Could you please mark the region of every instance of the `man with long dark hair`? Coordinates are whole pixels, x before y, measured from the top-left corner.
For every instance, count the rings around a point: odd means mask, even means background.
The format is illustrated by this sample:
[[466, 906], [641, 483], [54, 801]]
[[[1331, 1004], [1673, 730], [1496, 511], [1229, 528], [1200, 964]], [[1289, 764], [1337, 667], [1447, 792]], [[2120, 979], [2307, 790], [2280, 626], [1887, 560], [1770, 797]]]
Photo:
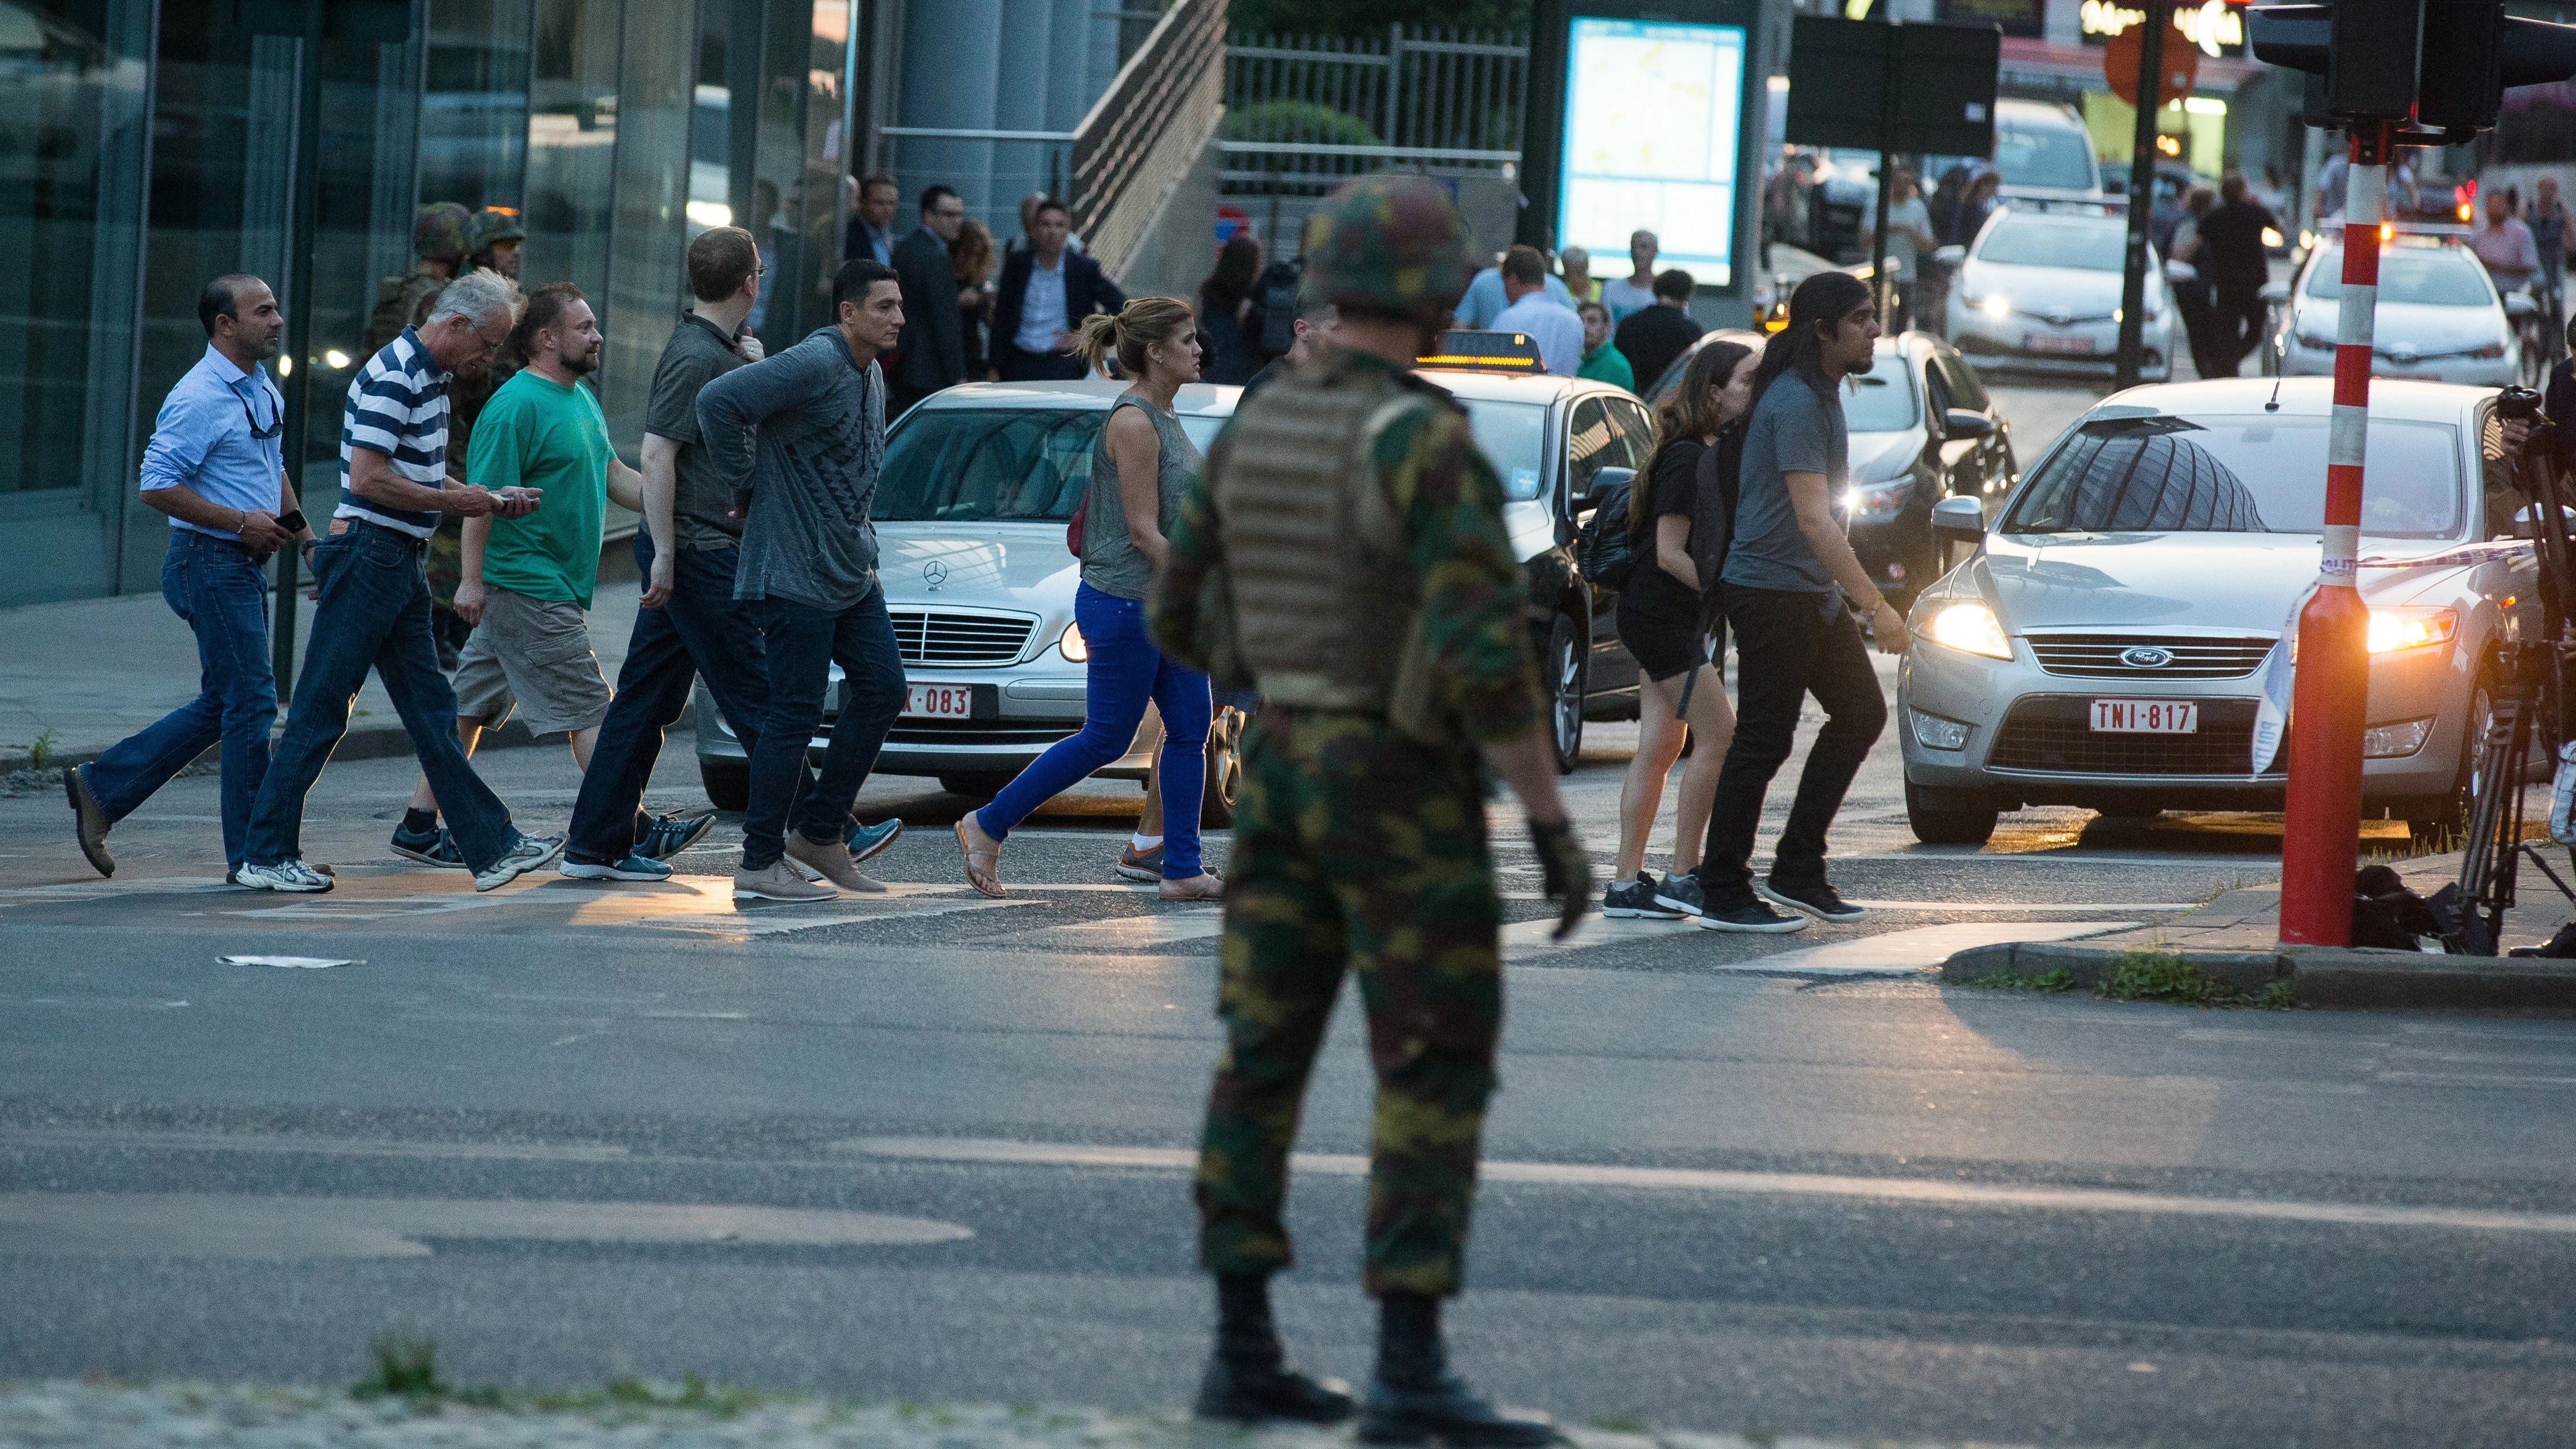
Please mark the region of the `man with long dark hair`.
[[[1908, 645], [1904, 616], [1884, 599], [1851, 548], [1832, 505], [1845, 486], [1847, 431], [1838, 391], [1844, 377], [1870, 369], [1880, 328], [1867, 286], [1844, 272], [1811, 275], [1791, 294], [1789, 325], [1769, 340], [1754, 378], [1755, 402], [1744, 440], [1734, 534], [1721, 574], [1727, 620], [1736, 634], [1740, 671], [1737, 729], [1722, 768], [1698, 881], [1702, 927], [1742, 932], [1786, 932], [1803, 928], [1806, 917], [1839, 921], [1862, 916], [1828, 884], [1824, 867], [1826, 829], [1886, 721], [1885, 699], [1845, 600], [1872, 608], [1875, 640], [1883, 652], [1899, 653]], [[1748, 867], [1767, 787], [1791, 750], [1803, 695], [1814, 694], [1828, 717], [1809, 755], [1768, 879], [1756, 885]], [[1798, 913], [1782, 916], [1765, 899]]]

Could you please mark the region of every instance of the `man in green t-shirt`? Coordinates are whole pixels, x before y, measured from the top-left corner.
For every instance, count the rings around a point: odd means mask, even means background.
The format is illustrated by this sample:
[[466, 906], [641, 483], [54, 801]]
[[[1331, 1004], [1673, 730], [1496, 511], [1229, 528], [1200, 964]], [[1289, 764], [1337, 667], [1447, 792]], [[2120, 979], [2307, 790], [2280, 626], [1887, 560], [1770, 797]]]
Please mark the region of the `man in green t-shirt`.
[[[512, 340], [529, 362], [492, 395], [477, 420], [467, 464], [468, 480], [487, 486], [540, 489], [545, 506], [521, 519], [470, 519], [464, 533], [456, 612], [475, 627], [461, 654], [454, 680], [459, 740], [470, 756], [485, 729], [498, 726], [519, 709], [534, 734], [567, 733], [576, 764], [584, 770], [612, 695], [590, 646], [586, 617], [596, 582], [605, 501], [642, 511], [641, 476], [615, 457], [599, 402], [579, 381], [599, 365], [603, 339], [592, 310], [577, 287], [558, 281], [530, 293]], [[436, 801], [424, 776], [391, 845], [396, 853], [426, 864], [462, 867], [462, 857], [437, 823]]]
[[1596, 299], [1579, 303], [1578, 311], [1583, 327], [1583, 352], [1577, 377], [1606, 382], [1635, 392], [1636, 380], [1631, 365], [1611, 342], [1611, 324], [1607, 308]]

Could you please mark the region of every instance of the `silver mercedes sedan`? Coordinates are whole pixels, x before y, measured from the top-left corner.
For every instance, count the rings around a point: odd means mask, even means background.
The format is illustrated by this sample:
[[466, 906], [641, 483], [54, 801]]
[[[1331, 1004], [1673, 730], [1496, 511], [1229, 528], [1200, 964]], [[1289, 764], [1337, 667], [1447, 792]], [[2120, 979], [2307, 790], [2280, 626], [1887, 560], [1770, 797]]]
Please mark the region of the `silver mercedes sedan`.
[[[1899, 723], [1910, 825], [1925, 843], [1983, 844], [2002, 812], [2036, 804], [2083, 806], [2115, 816], [2149, 816], [2167, 809], [2278, 810], [2291, 764], [2284, 751], [2257, 771], [2251, 753], [2265, 659], [2317, 571], [2331, 381], [2291, 378], [2210, 381], [2135, 388], [2102, 401], [2059, 438], [1986, 524], [1973, 498], [1945, 500], [1934, 525], [1975, 552], [1921, 595], [1911, 614], [1917, 642], [1900, 667]], [[2538, 626], [2531, 549], [2517, 546], [2492, 389], [2383, 380], [2372, 387], [2360, 587], [2372, 611], [2363, 790], [2366, 816], [2400, 818], [2425, 835], [2458, 828], [2497, 678], [2498, 645], [2515, 629]]]

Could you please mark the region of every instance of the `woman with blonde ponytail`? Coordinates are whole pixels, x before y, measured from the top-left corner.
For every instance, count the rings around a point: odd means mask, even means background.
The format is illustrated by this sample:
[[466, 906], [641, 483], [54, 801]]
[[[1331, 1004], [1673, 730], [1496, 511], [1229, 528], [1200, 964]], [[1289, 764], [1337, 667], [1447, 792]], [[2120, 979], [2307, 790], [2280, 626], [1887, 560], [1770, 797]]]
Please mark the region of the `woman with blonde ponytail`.
[[1160, 893], [1165, 900], [1215, 899], [1224, 883], [1202, 866], [1198, 829], [1212, 698], [1208, 678], [1163, 655], [1145, 629], [1144, 600], [1153, 574], [1168, 562], [1166, 534], [1204, 462], [1171, 410], [1179, 387], [1199, 379], [1200, 355], [1195, 318], [1188, 304], [1165, 296], [1130, 299], [1114, 317], [1097, 313], [1083, 320], [1074, 350], [1094, 370], [1113, 354], [1132, 384], [1115, 399], [1093, 450], [1081, 542], [1082, 570], [1075, 605], [1076, 625], [1088, 655], [1084, 729], [1049, 748], [984, 807], [956, 825], [968, 882], [988, 897], [1006, 894], [998, 873], [998, 851], [1012, 828], [1038, 807], [1125, 753], [1151, 701], [1159, 710], [1165, 733], [1158, 765], [1166, 803]]

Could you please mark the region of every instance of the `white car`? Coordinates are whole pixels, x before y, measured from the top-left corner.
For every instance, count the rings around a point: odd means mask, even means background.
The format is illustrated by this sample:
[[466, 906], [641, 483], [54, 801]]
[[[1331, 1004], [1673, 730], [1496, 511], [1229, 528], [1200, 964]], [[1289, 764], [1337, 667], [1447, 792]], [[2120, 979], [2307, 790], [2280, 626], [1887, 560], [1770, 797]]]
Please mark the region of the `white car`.
[[[2373, 377], [2415, 379], [2494, 387], [2513, 384], [2521, 377], [2522, 358], [2513, 315], [2532, 306], [2528, 296], [2500, 297], [2485, 269], [2470, 250], [2450, 236], [2399, 231], [2383, 249], [2374, 317]], [[2332, 375], [2342, 292], [2343, 248], [2331, 238], [2312, 250], [2288, 291], [2278, 338], [2280, 372], [2287, 376]]]
[[[1944, 247], [1935, 259], [1958, 267], [1946, 301], [1946, 328], [1951, 344], [1978, 366], [2085, 376], [2110, 376], [2118, 353], [2126, 240], [2126, 218], [2091, 207], [2041, 210], [2015, 206], [1997, 210], [1968, 248]], [[2174, 321], [2162, 272], [2151, 255], [2145, 278], [2140, 376], [2154, 381], [2169, 377]]]
[[[2266, 660], [2294, 604], [2317, 575], [2331, 383], [2322, 379], [2232, 379], [2135, 388], [2098, 403], [2029, 470], [1986, 532], [1974, 499], [1952, 498], [1935, 508], [1935, 528], [1978, 549], [1918, 599], [1897, 693], [1909, 823], [1925, 843], [1980, 844], [2001, 812], [2030, 804], [2075, 805], [2126, 817], [2170, 809], [2279, 810], [2287, 782], [2286, 751], [2256, 772], [2250, 751]], [[2371, 391], [2362, 550], [2361, 591], [2371, 611], [2362, 793], [2366, 814], [2399, 817], [2429, 837], [2459, 829], [2496, 685], [2500, 642], [2538, 626], [2531, 551], [2405, 566], [2513, 533], [2496, 461], [2482, 450], [2497, 396], [2491, 389], [2395, 382]]]

